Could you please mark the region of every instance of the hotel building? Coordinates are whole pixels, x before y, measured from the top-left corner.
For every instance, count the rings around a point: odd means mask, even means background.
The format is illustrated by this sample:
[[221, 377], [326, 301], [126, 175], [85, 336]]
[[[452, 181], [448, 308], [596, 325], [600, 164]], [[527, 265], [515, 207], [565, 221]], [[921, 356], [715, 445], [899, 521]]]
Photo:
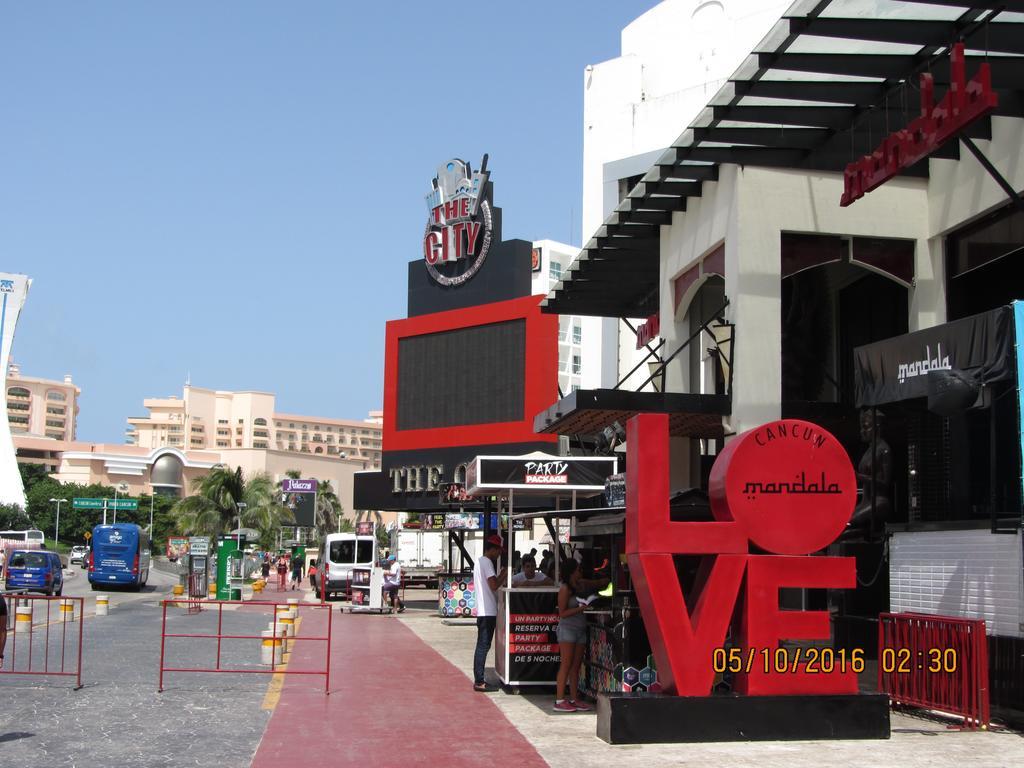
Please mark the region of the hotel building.
[[271, 393], [250, 391], [236, 392], [209, 389], [185, 385], [182, 397], [146, 398], [143, 403], [149, 415], [129, 418], [126, 439], [127, 444], [150, 449], [167, 446], [185, 450], [263, 450], [340, 459], [360, 464], [360, 470], [380, 467], [382, 416], [380, 412], [371, 412], [365, 421], [324, 418], [275, 412], [275, 396]]

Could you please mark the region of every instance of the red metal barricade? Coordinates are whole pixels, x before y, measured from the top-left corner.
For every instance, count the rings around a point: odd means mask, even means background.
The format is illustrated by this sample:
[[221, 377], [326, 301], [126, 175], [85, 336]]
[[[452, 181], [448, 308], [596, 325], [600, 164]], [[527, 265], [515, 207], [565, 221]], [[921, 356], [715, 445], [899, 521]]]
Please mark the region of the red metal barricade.
[[[325, 662], [323, 670], [296, 670], [288, 668], [288, 662], [276, 662], [276, 653], [271, 653], [271, 660], [268, 669], [225, 667], [221, 662], [223, 641], [256, 641], [257, 651], [265, 638], [260, 634], [253, 635], [224, 633], [224, 607], [230, 605], [250, 608], [269, 607], [273, 616], [275, 639], [278, 633], [279, 619], [277, 606], [287, 606], [287, 603], [263, 601], [208, 601], [205, 605], [209, 608], [216, 606], [218, 612], [216, 633], [168, 633], [167, 628], [167, 606], [175, 606], [180, 600], [169, 599], [162, 601], [163, 611], [158, 692], [162, 692], [165, 673], [188, 673], [271, 674], [298, 675], [321, 675], [325, 677], [325, 695], [330, 693], [330, 655], [332, 632], [332, 606], [315, 603], [304, 603], [288, 606], [299, 610], [326, 611], [327, 625], [326, 636], [305, 636], [293, 635], [288, 638], [289, 643], [296, 641], [325, 643]], [[216, 661], [214, 667], [174, 667], [165, 665], [167, 639], [178, 638], [216, 640]]]
[[968, 729], [987, 728], [990, 720], [988, 655], [985, 621], [914, 613], [882, 613], [879, 618], [878, 690], [891, 696], [893, 705], [907, 705], [960, 716], [964, 719], [963, 726]]
[[[42, 675], [75, 677], [75, 691], [81, 688], [84, 598], [5, 593], [0, 596], [7, 604], [7, 638], [1, 675]], [[62, 602], [74, 609], [73, 618], [62, 614], [60, 607]], [[18, 620], [18, 608], [30, 608], [32, 613], [23, 612]]]

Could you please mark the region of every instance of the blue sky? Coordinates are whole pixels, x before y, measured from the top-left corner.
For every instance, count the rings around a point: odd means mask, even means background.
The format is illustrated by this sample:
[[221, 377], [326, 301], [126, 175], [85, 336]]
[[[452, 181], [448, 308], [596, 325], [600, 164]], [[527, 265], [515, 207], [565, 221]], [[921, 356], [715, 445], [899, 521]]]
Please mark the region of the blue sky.
[[79, 439], [121, 443], [127, 416], [141, 414], [143, 397], [179, 394], [188, 374], [195, 386], [273, 391], [280, 411], [360, 419], [382, 403], [384, 322], [405, 315], [406, 263], [418, 256], [425, 215], [423, 199], [437, 164], [455, 155], [477, 164], [486, 151], [506, 237], [580, 240], [582, 68], [618, 55], [620, 29], [656, 2], [588, 1], [477, 3], [300, 2], [57, 3], [38, 1], [0, 5], [0, 170], [0, 271], [27, 273], [35, 281], [15, 336], [14, 357], [26, 375], [58, 378], [69, 372], [82, 389]]

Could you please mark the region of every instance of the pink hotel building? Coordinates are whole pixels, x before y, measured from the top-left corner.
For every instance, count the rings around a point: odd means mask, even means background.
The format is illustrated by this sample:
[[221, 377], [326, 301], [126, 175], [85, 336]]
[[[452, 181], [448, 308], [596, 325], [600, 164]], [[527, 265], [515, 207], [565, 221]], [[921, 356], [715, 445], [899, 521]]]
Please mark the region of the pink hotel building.
[[44, 465], [52, 476], [64, 482], [128, 485], [127, 495], [155, 492], [175, 496], [187, 495], [191, 482], [219, 464], [242, 468], [244, 473], [266, 472], [278, 481], [290, 470], [331, 482], [345, 511], [351, 515], [353, 476], [356, 471], [380, 468], [382, 413], [373, 412], [363, 421], [302, 416], [275, 412], [275, 397], [272, 393], [219, 391], [185, 385], [183, 396], [143, 400], [149, 415], [129, 418], [125, 445], [76, 442], [77, 400], [81, 392], [68, 375], [63, 382], [22, 377], [16, 365], [9, 368], [6, 386], [7, 408], [18, 462]]

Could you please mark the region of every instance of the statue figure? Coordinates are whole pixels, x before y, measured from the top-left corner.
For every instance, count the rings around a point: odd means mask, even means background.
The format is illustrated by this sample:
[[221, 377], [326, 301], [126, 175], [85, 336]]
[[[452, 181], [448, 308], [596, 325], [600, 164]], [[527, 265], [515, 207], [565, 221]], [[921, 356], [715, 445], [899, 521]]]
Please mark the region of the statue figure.
[[856, 474], [861, 494], [850, 520], [848, 527], [870, 529], [872, 519], [882, 523], [889, 518], [892, 507], [892, 492], [893, 466], [891, 449], [883, 436], [884, 417], [882, 413], [866, 408], [860, 415], [860, 439], [869, 446], [858, 463]]

